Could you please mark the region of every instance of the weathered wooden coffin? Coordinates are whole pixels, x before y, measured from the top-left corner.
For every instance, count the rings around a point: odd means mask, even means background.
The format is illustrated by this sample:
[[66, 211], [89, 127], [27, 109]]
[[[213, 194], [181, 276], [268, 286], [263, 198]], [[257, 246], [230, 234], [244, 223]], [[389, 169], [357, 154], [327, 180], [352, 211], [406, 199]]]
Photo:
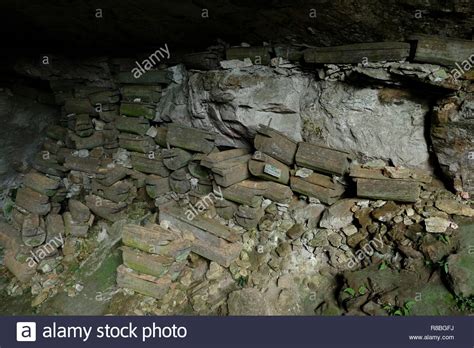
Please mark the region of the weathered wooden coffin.
[[190, 232], [195, 238], [191, 250], [192, 251], [203, 257], [216, 262], [225, 267], [229, 267], [230, 263], [238, 257], [242, 248], [241, 243], [236, 241], [241, 238], [235, 231], [211, 219], [196, 215], [191, 219], [189, 211], [185, 211], [169, 204], [168, 206], [160, 207], [160, 213], [159, 215], [160, 221], [164, 220], [169, 221], [172, 225], [180, 230]]
[[144, 173], [151, 174], [155, 174], [160, 176], [165, 177], [169, 176], [170, 172], [163, 163], [162, 158], [151, 158], [148, 155], [139, 153], [131, 153], [130, 157], [133, 168], [138, 171]]
[[213, 169], [212, 168], [212, 167], [224, 161], [243, 156], [249, 154], [249, 150], [245, 149], [230, 149], [232, 150], [228, 150], [219, 152], [213, 152], [202, 158], [201, 163], [202, 166]]
[[191, 248], [192, 240], [184, 237], [178, 233], [165, 229], [158, 225], [154, 224], [143, 226], [128, 224], [123, 227], [122, 233], [122, 243], [126, 246], [140, 250], [148, 253], [165, 256], [180, 261], [186, 259], [187, 256]]
[[357, 197], [376, 199], [397, 201], [401, 202], [416, 202], [420, 194], [420, 186], [418, 182], [410, 180], [388, 179], [374, 179], [356, 178], [357, 188]]
[[254, 145], [256, 149], [288, 165], [293, 165], [295, 155], [297, 148], [297, 143], [282, 133], [272, 128], [260, 124], [254, 140]]
[[259, 188], [264, 189], [263, 197], [279, 203], [287, 203], [292, 199], [293, 193], [289, 186], [284, 185], [276, 182], [264, 181], [245, 180], [240, 184], [243, 186], [247, 186], [247, 185]]
[[377, 42], [375, 43], [362, 43], [331, 47], [325, 47], [309, 48], [304, 51], [304, 59], [306, 63], [327, 64], [353, 64], [362, 63], [365, 61], [371, 62], [378, 61], [398, 61], [406, 59], [410, 53], [410, 44], [403, 42]]
[[176, 124], [169, 124], [167, 134], [167, 143], [171, 146], [179, 147], [187, 150], [199, 152], [204, 153], [208, 153], [212, 151], [214, 147], [214, 143], [216, 136], [215, 134], [208, 132], [204, 130], [184, 126]]
[[263, 195], [265, 192], [266, 188], [258, 188], [248, 185], [243, 184], [249, 180], [246, 180], [230, 186], [222, 190], [222, 194], [224, 198], [230, 201], [254, 207], [260, 206], [262, 199]]
[[288, 166], [273, 158], [260, 152], [256, 152], [248, 163], [250, 173], [254, 176], [284, 184], [288, 184], [290, 175]]
[[122, 98], [126, 101], [133, 102], [138, 100], [138, 101], [146, 103], [155, 103], [159, 102], [162, 92], [161, 94], [162, 89], [161, 86], [132, 85], [123, 85], [121, 89]]
[[26, 174], [23, 180], [23, 184], [28, 187], [35, 191], [47, 196], [53, 196], [58, 188], [60, 184], [60, 180], [57, 178], [52, 178], [35, 172], [31, 172]]
[[71, 155], [67, 155], [65, 159], [64, 167], [67, 168], [71, 170], [75, 170], [88, 173], [99, 173], [100, 163], [99, 159], [88, 157], [79, 157]]
[[140, 135], [144, 135], [150, 127], [149, 123], [145, 118], [129, 117], [124, 116], [120, 117], [117, 117], [115, 123], [117, 129], [124, 132], [129, 133]]
[[119, 134], [119, 143], [121, 147], [130, 151], [142, 153], [146, 154], [155, 149], [155, 143], [151, 137], [145, 136], [134, 135], [123, 133]]
[[138, 272], [154, 276], [158, 278], [166, 274], [169, 268], [174, 262], [174, 258], [168, 256], [158, 255], [143, 252], [134, 248], [130, 248], [126, 246], [121, 247], [122, 252], [122, 256], [124, 265]]
[[169, 149], [163, 150], [163, 163], [168, 169], [172, 170], [176, 170], [185, 167], [191, 160], [192, 154], [183, 149], [177, 148]]
[[302, 142], [300, 142], [298, 148], [295, 158], [297, 165], [323, 173], [339, 175], [343, 175], [347, 172], [349, 165], [349, 154], [343, 151], [332, 149], [324, 146]]
[[248, 162], [252, 155], [245, 155], [233, 158], [219, 163], [215, 165], [211, 169], [213, 173], [214, 179], [219, 186], [227, 187], [244, 180], [248, 178], [250, 175], [248, 168]]
[[416, 61], [443, 65], [452, 67], [458, 63], [462, 68], [462, 62], [474, 56], [474, 41], [451, 38], [444, 38], [436, 36], [424, 35], [414, 35], [408, 39], [416, 42], [416, 47], [414, 59]]
[[27, 187], [22, 188], [18, 189], [15, 202], [17, 205], [27, 210], [32, 213], [40, 215], [45, 215], [49, 213], [51, 207], [48, 196], [42, 194], [31, 189]]
[[153, 119], [155, 116], [155, 108], [153, 105], [140, 103], [132, 103], [122, 102], [120, 108], [120, 113], [123, 115], [135, 117], [144, 117], [148, 119]]
[[146, 191], [149, 196], [153, 199], [157, 198], [157, 197], [168, 193], [171, 192], [171, 188], [169, 182], [169, 178], [167, 177], [162, 177], [154, 175], [149, 175], [146, 180]]
[[121, 264], [117, 269], [117, 284], [119, 287], [131, 289], [141, 294], [155, 298], [160, 299], [167, 293], [172, 281], [170, 277], [163, 277], [157, 278], [153, 276], [149, 275], [142, 274], [131, 269]]
[[309, 176], [305, 178], [298, 177], [294, 176], [291, 177], [290, 182], [291, 189], [296, 192], [312, 197], [314, 197], [318, 199], [322, 202], [330, 205], [336, 202], [340, 198], [344, 191], [344, 187], [341, 185], [333, 181], [331, 177], [315, 173], [314, 173]]

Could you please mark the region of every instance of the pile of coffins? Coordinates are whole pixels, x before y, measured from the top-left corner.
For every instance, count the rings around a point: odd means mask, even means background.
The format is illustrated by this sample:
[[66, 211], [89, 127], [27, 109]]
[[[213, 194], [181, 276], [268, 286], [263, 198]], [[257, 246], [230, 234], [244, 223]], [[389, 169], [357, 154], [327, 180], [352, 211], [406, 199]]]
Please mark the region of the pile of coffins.
[[122, 248], [123, 265], [119, 266], [117, 270], [117, 286], [133, 289], [143, 294], [157, 298], [162, 298], [180, 275], [186, 264], [186, 260], [189, 254], [193, 239], [178, 231], [164, 228], [159, 225], [152, 224], [144, 227], [135, 225], [124, 225], [122, 233], [122, 240], [123, 244]]
[[[172, 81], [169, 70], [148, 70], [138, 80], [128, 72], [120, 72], [103, 87], [82, 81], [54, 80], [50, 84], [63, 113], [60, 124], [50, 126], [43, 146], [16, 194], [10, 221], [18, 234], [11, 247], [5, 264], [18, 279], [27, 283], [39, 268], [45, 273], [55, 271], [41, 266], [49, 259], [74, 259], [73, 241], [91, 237], [92, 229], [100, 221], [112, 224], [124, 220], [128, 223], [122, 227], [123, 263], [117, 270], [117, 285], [160, 299], [164, 298], [178, 283], [187, 284], [188, 263], [198, 264], [205, 259], [211, 261], [207, 273], [207, 280], [190, 290], [198, 308], [207, 305], [208, 286], [232, 288], [231, 274], [244, 283], [250, 261], [244, 258], [245, 232], [260, 230], [262, 240], [269, 240], [273, 217], [286, 214], [296, 195], [302, 201], [310, 203], [301, 214], [292, 212], [296, 223], [290, 222], [285, 231], [286, 240], [274, 250], [282, 258], [305, 242], [315, 250], [331, 249], [330, 259], [343, 258], [343, 254], [364, 244], [370, 234], [382, 235], [383, 223], [393, 220], [408, 226], [422, 221], [421, 214], [402, 214], [392, 201], [407, 203], [419, 202], [421, 186], [431, 181], [431, 176], [423, 171], [382, 165], [377, 167], [361, 164], [347, 152], [320, 144], [295, 141], [269, 125], [258, 125], [252, 148], [220, 148], [215, 145], [218, 134], [176, 123], [155, 122], [155, 107], [161, 96], [162, 89]], [[374, 60], [404, 60], [409, 54], [409, 43], [385, 43], [298, 51], [287, 48], [229, 48], [226, 53], [228, 60], [260, 57], [260, 64], [271, 64], [273, 55], [294, 61], [302, 59], [308, 63], [357, 63], [364, 57]], [[152, 223], [135, 220], [130, 224], [134, 206], [137, 202], [145, 204], [148, 211], [159, 214]], [[439, 216], [426, 214], [426, 230], [445, 230], [453, 226], [449, 220], [441, 221]], [[211, 306], [217, 305], [224, 298], [216, 289]], [[416, 57], [421, 60], [429, 59], [429, 51], [419, 51]], [[379, 201], [370, 203], [363, 200], [345, 199], [353, 196]], [[275, 262], [270, 260], [265, 267], [279, 269]], [[378, 221], [375, 227], [368, 227], [372, 217]], [[359, 221], [360, 227], [351, 224], [354, 217]]]

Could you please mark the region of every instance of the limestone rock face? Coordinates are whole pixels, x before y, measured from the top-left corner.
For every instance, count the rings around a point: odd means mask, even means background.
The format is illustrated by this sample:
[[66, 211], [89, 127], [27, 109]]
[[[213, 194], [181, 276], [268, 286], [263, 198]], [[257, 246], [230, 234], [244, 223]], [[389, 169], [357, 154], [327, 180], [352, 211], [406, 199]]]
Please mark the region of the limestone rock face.
[[352, 86], [339, 81], [317, 81], [315, 76], [291, 69], [277, 69], [255, 65], [249, 67], [223, 70], [186, 72], [180, 67], [179, 78], [165, 90], [158, 106], [155, 121], [170, 121], [212, 131], [217, 133], [216, 145], [245, 147], [249, 145], [259, 123], [267, 124], [271, 117], [271, 126], [296, 141], [304, 140], [346, 150], [360, 159], [380, 158], [400, 166], [428, 168], [428, 147], [424, 132], [424, 124], [429, 108], [428, 103], [408, 98], [404, 98], [393, 103], [388, 103], [379, 97], [380, 90], [375, 88]]
[[[272, 127], [284, 133], [294, 140], [298, 141], [302, 140], [300, 130], [300, 99], [311, 82], [311, 78], [307, 75], [299, 73], [288, 76], [276, 74], [270, 67], [253, 66], [248, 68], [190, 73], [184, 85], [180, 87], [173, 85], [165, 91], [162, 99], [157, 108], [157, 120], [171, 121], [181, 123], [190, 122], [194, 127], [211, 130], [221, 134], [216, 141], [216, 145], [244, 146], [254, 137], [257, 126], [261, 123], [267, 124], [270, 117]], [[186, 102], [186, 112], [183, 111]]]
[[[17, 175], [17, 171], [21, 171], [27, 162], [31, 162], [42, 141], [42, 135], [47, 125], [56, 121], [58, 117], [58, 113], [53, 107], [35, 102], [25, 97], [15, 95], [11, 95], [5, 92], [0, 92], [0, 120], [2, 124], [0, 131], [0, 187], [3, 188], [9, 184]], [[25, 143], [25, 139], [30, 140]]]
[[380, 158], [384, 160], [390, 160], [395, 165], [414, 167], [428, 168], [428, 148], [424, 133], [424, 124], [429, 108], [427, 103], [405, 98], [393, 103], [382, 102], [379, 96], [382, 90], [366, 87], [362, 88], [336, 81], [321, 81], [315, 86], [316, 92], [315, 97], [312, 92], [305, 95], [302, 115], [303, 133], [305, 140], [318, 143], [345, 150], [362, 159], [369, 159]]
[[455, 180], [456, 189], [468, 192], [474, 194], [474, 94], [470, 94], [464, 97], [460, 95], [441, 100], [435, 109], [435, 117], [431, 129], [431, 138], [433, 143], [433, 147], [436, 154], [442, 170], [449, 177]]

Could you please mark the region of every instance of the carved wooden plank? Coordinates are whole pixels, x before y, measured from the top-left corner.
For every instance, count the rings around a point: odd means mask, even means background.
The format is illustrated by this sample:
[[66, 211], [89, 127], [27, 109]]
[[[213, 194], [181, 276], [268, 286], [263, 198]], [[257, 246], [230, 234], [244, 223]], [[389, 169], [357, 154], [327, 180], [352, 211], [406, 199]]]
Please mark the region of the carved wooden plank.
[[339, 175], [344, 175], [349, 167], [349, 154], [342, 151], [329, 148], [324, 146], [302, 142], [300, 142], [295, 157], [297, 165], [323, 173]]
[[357, 186], [357, 197], [376, 199], [398, 201], [403, 202], [416, 202], [420, 193], [420, 187], [419, 183], [415, 181], [391, 179], [388, 180], [356, 178]]
[[361, 63], [364, 61], [399, 61], [407, 58], [410, 53], [410, 44], [402, 42], [377, 42], [375, 43], [362, 43], [331, 47], [325, 47], [309, 48], [304, 51], [304, 59], [306, 63], [327, 64], [352, 64]]

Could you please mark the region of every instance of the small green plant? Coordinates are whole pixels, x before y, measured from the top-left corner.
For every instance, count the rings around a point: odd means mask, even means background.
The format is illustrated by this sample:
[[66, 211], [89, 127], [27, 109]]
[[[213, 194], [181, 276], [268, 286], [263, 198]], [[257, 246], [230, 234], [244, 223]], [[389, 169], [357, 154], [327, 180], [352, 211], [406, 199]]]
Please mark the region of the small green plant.
[[248, 276], [241, 276], [237, 279], [237, 283], [239, 287], [244, 287], [248, 282]]
[[383, 261], [379, 266], [379, 270], [384, 270], [388, 267], [385, 261]]
[[474, 296], [464, 297], [459, 296], [455, 296], [455, 298], [456, 304], [460, 311], [465, 311], [474, 312]]
[[447, 260], [447, 258], [444, 258], [436, 263], [443, 271], [444, 269], [445, 274], [449, 274], [449, 268]]
[[439, 240], [445, 244], [450, 244], [450, 240], [449, 236], [443, 234], [439, 234], [438, 236], [438, 240]]
[[354, 297], [356, 293], [354, 289], [349, 287], [347, 288], [342, 292], [349, 294], [352, 297]]
[[360, 286], [358, 290], [358, 291], [360, 295], [364, 295], [367, 291], [367, 288], [364, 286]]
[[408, 316], [410, 313], [412, 307], [416, 302], [412, 300], [408, 300], [403, 306], [394, 306], [390, 304], [384, 305], [382, 308], [387, 311], [388, 315], [393, 316]]

